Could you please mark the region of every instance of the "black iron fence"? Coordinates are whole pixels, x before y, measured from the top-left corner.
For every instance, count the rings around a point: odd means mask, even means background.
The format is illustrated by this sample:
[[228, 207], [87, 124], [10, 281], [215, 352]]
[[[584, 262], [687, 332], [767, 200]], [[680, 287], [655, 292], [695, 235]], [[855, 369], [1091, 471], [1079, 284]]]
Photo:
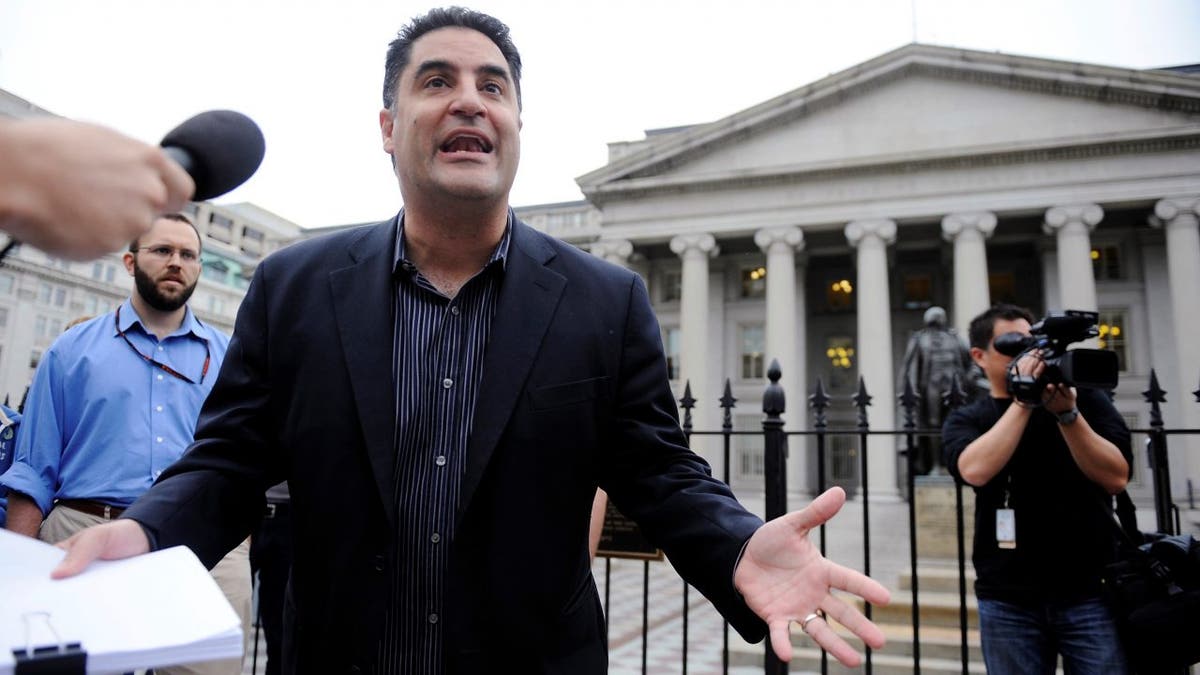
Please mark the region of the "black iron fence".
[[[918, 398], [909, 382], [897, 398], [904, 418], [900, 429], [872, 429], [868, 420], [873, 401], [860, 377], [857, 391], [850, 399], [857, 417], [853, 427], [831, 428], [828, 413], [835, 402], [818, 378], [807, 403], [812, 415], [810, 429], [802, 431], [785, 430], [782, 416], [786, 409], [778, 363], [772, 363], [768, 372], [769, 383], [763, 395], [761, 430], [734, 430], [735, 399], [728, 379], [719, 403], [724, 415], [720, 430], [693, 429], [693, 411], [697, 404], [688, 385], [680, 401], [683, 427], [689, 438], [708, 437], [719, 439], [725, 482], [732, 484], [730, 470], [735, 438], [757, 436], [762, 438], [762, 500], [767, 520], [787, 513], [788, 437], [805, 437], [810, 450], [816, 453], [816, 491], [823, 492], [828, 486], [829, 440], [846, 436], [855, 440], [859, 472], [858, 499], [861, 510], [862, 572], [871, 575], [871, 507], [868, 463], [871, 452], [888, 452], [889, 462], [899, 440], [900, 452], [907, 469], [905, 478], [907, 503], [909, 597], [911, 608], [911, 672], [920, 674], [922, 663], [920, 576], [918, 572], [918, 525], [915, 492], [917, 446], [920, 438], [940, 438], [940, 429], [921, 428], [916, 424]], [[1143, 398], [1149, 406], [1149, 428], [1131, 428], [1135, 438], [1146, 438], [1148, 468], [1152, 485], [1157, 531], [1171, 533], [1181, 532], [1180, 510], [1171, 493], [1169, 437], [1187, 435], [1200, 436], [1200, 429], [1165, 427], [1161, 407], [1167, 398], [1153, 370]], [[963, 486], [954, 484], [958, 611], [959, 657], [962, 673], [968, 673], [972, 659], [969, 641], [966, 524]], [[667, 672], [689, 673], [691, 645], [698, 640], [709, 644], [719, 636], [706, 634], [698, 638], [689, 634], [690, 587], [682, 579], [682, 610], [679, 623], [678, 661]], [[662, 665], [650, 666], [651, 565], [662, 565], [648, 560], [642, 562], [641, 673], [662, 673]], [[614, 607], [612, 601], [612, 558], [603, 561], [605, 623], [612, 626]], [[766, 673], [784, 673], [789, 666], [775, 658], [767, 644], [759, 662]], [[722, 623], [720, 673], [730, 673], [731, 657], [728, 625]], [[944, 400], [953, 408], [963, 404], [967, 398], [957, 378]], [[818, 545], [823, 554], [827, 552], [827, 533], [824, 524], [817, 533]], [[862, 671], [873, 672], [873, 656], [868, 648]], [[820, 653], [819, 670], [825, 674], [831, 666], [825, 653]], [[868, 604], [863, 610], [869, 618], [873, 610]], [[1200, 389], [1192, 394], [1200, 404]], [[712, 666], [704, 665], [705, 672], [713, 672]]]

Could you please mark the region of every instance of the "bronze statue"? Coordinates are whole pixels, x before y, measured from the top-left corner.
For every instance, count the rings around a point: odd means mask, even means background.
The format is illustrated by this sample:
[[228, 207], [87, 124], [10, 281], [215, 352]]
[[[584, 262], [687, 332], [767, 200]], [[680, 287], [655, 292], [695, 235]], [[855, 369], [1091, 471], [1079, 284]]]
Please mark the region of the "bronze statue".
[[[933, 306], [924, 313], [925, 327], [913, 333], [908, 343], [903, 363], [901, 389], [903, 389], [903, 379], [910, 380], [918, 397], [916, 422], [919, 428], [940, 429], [947, 411], [943, 397], [950, 389], [956, 373], [967, 392], [972, 388], [966, 375], [973, 364], [967, 344], [956, 332], [946, 326], [947, 317], [944, 308]], [[926, 475], [932, 472], [941, 472], [939, 439], [928, 436], [919, 436], [915, 466], [915, 475]]]

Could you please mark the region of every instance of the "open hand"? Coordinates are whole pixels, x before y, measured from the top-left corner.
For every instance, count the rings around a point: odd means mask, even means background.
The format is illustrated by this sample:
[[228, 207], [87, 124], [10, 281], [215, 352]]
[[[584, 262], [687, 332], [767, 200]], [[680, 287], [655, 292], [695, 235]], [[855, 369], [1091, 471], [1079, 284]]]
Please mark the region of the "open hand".
[[[776, 655], [783, 661], [789, 661], [792, 654], [789, 627], [792, 621], [800, 622], [814, 613], [822, 612], [845, 626], [872, 648], [881, 648], [885, 641], [882, 631], [856, 608], [830, 593], [835, 588], [857, 595], [875, 605], [886, 605], [891, 595], [881, 584], [860, 573], [827, 560], [808, 538], [809, 532], [828, 520], [839, 511], [846, 498], [845, 491], [835, 487], [822, 494], [803, 509], [789, 513], [765, 524], [750, 538], [734, 576], [735, 586], [745, 599], [749, 607], [768, 624], [771, 643]], [[819, 616], [808, 621], [802, 627], [812, 639], [845, 666], [854, 667], [861, 663], [861, 656]]]

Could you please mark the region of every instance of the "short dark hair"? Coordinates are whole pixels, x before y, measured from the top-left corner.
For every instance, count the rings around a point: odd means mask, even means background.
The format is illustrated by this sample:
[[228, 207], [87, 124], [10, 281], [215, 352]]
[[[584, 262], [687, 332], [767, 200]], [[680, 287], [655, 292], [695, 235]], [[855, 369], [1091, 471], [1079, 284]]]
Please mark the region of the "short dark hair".
[[522, 65], [520, 55], [510, 36], [509, 28], [502, 22], [487, 14], [457, 6], [432, 9], [424, 15], [415, 17], [397, 32], [397, 36], [389, 45], [385, 66], [385, 78], [383, 88], [383, 102], [385, 108], [392, 109], [396, 100], [397, 90], [400, 75], [410, 60], [413, 43], [426, 34], [442, 28], [456, 27], [474, 30], [489, 38], [498, 48], [506, 61], [515, 85], [519, 109], [521, 105], [521, 89], [520, 84]]
[[[189, 225], [196, 234], [198, 241], [198, 252], [202, 252], [203, 248], [203, 238], [194, 222], [187, 216], [181, 213], [169, 213], [160, 215], [155, 218], [155, 222], [158, 220], [163, 219], [185, 223]], [[140, 236], [131, 241], [129, 248], [129, 252], [136, 253], [140, 247]]]
[[1013, 304], [1001, 303], [993, 306], [973, 319], [968, 328], [970, 346], [986, 351], [993, 338], [995, 322], [999, 319], [1011, 321], [1023, 319], [1032, 324], [1034, 320], [1032, 313], [1027, 309]]

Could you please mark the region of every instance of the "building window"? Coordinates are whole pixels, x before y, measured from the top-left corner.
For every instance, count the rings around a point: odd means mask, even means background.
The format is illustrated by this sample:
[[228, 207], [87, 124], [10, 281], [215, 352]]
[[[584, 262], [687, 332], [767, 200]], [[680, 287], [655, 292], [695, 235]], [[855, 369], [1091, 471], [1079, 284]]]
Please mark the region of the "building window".
[[45, 337], [47, 334], [47, 318], [42, 315], [37, 315], [35, 319], [34, 333], [36, 337]]
[[827, 341], [826, 355], [830, 364], [830, 388], [841, 389], [853, 386], [856, 360], [856, 352], [853, 338], [846, 336], [830, 336]]
[[44, 305], [49, 305], [51, 301], [53, 293], [53, 289], [51, 285], [44, 282], [39, 283], [38, 302]]
[[220, 283], [224, 283], [228, 276], [229, 266], [223, 261], [219, 259], [213, 259], [205, 263], [202, 269], [202, 273], [203, 277]]
[[741, 271], [741, 286], [740, 297], [745, 298], [763, 298], [766, 294], [766, 267], [758, 266], [753, 268], [743, 268]]
[[659, 277], [661, 282], [660, 299], [661, 302], [676, 302], [681, 299], [682, 291], [682, 278], [681, 271], [677, 270], [665, 270], [660, 273]]
[[0, 307], [0, 328], [5, 328], [8, 324], [8, 320], [9, 312], [8, 308]]
[[932, 303], [932, 277], [928, 274], [906, 274], [903, 279], [903, 308], [908, 309], [921, 309], [930, 307]]
[[829, 280], [826, 286], [826, 309], [832, 312], [852, 310], [854, 305], [853, 286], [849, 279], [844, 279]]
[[208, 229], [208, 236], [224, 243], [232, 243], [233, 231], [233, 220], [227, 217], [213, 212], [210, 219], [210, 226]]
[[663, 333], [664, 349], [666, 358], [669, 380], [678, 380], [680, 376], [680, 347], [681, 333], [679, 327], [671, 326], [664, 329]]
[[259, 256], [263, 251], [264, 235], [262, 231], [247, 227], [243, 228], [242, 245], [241, 244], [242, 251], [250, 255]]
[[112, 284], [115, 280], [115, 275], [116, 269], [114, 265], [107, 265], [105, 271], [105, 281]]
[[63, 323], [62, 319], [51, 319], [48, 326], [49, 335], [56, 335], [60, 334], [63, 330]]
[[741, 363], [740, 375], [743, 380], [755, 380], [764, 378], [764, 366], [765, 336], [763, 324], [741, 325], [739, 343], [740, 347]]
[[5, 294], [11, 294], [15, 286], [15, 277], [9, 274], [0, 274], [0, 293]]
[[1114, 245], [1104, 245], [1092, 249], [1090, 253], [1093, 265], [1094, 280], [1118, 280], [1124, 278], [1119, 247]]
[[989, 287], [989, 295], [992, 304], [1003, 303], [1008, 303], [1012, 304], [1017, 302], [1016, 292], [1015, 275], [1011, 272], [999, 272], [997, 273], [989, 273], [988, 279]]
[[104, 273], [104, 266], [99, 262], [94, 262], [92, 268], [92, 278], [98, 280], [102, 278]]
[[56, 288], [54, 292], [54, 305], [60, 307], [64, 306], [66, 302], [66, 289], [60, 288]]
[[833, 368], [837, 369], [852, 370], [854, 367], [854, 360], [855, 352], [852, 338], [840, 336], [829, 338], [826, 354], [829, 359]]
[[42, 355], [42, 351], [36, 349], [31, 351], [29, 366], [31, 368], [37, 368], [40, 361]]
[[1128, 371], [1128, 358], [1126, 325], [1127, 321], [1126, 312], [1119, 310], [1101, 310], [1099, 314], [1098, 327], [1099, 331], [1097, 347], [1115, 352], [1117, 356], [1119, 371], [1124, 372]]

